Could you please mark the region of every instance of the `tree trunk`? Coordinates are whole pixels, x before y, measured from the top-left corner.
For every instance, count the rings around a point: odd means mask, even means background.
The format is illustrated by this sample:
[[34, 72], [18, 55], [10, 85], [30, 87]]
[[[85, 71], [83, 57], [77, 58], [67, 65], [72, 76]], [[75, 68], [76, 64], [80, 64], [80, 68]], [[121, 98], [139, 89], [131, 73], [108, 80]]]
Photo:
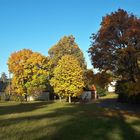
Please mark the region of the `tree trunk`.
[[60, 97], [59, 95], [60, 103], [62, 100], [61, 95]]
[[95, 91], [94, 94], [94, 98], [97, 99], [97, 91]]
[[71, 103], [71, 96], [69, 94], [69, 103]]

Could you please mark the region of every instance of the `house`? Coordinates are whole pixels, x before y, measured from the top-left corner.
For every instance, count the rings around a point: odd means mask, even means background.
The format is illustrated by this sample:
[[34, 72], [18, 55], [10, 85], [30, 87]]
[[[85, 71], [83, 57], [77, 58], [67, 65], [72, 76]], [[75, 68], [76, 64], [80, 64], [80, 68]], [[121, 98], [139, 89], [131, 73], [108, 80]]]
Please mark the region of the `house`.
[[27, 98], [28, 101], [40, 100], [41, 101], [49, 101], [50, 100], [50, 96], [49, 92], [41, 92], [43, 93], [39, 93], [39, 94], [35, 96], [29, 95]]
[[109, 85], [108, 83], [108, 92], [115, 92], [116, 81], [112, 81]]
[[89, 101], [92, 99], [92, 91], [88, 90], [90, 91], [84, 91], [84, 92], [81, 96], [82, 99], [84, 100], [85, 99]]

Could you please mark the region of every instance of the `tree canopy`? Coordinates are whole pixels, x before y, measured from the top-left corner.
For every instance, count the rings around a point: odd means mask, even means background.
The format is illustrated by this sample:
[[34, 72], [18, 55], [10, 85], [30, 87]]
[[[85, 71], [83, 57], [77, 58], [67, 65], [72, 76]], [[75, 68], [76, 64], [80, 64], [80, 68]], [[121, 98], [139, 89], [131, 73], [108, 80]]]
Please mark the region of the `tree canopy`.
[[[54, 88], [55, 93], [56, 93], [60, 96], [70, 97], [69, 98], [73, 96], [77, 96], [81, 94], [84, 86], [83, 71], [78, 61], [74, 56], [70, 55], [64, 55], [59, 61], [57, 66], [54, 70], [53, 75], [54, 73], [54, 77], [51, 80], [51, 84]], [[70, 100], [69, 101], [70, 103]]]
[[38, 89], [42, 90], [46, 88], [46, 82], [48, 77], [48, 73], [47, 69], [48, 65], [48, 58], [44, 56], [43, 57], [40, 53], [32, 52], [33, 51], [26, 49], [24, 49], [17, 52], [12, 53], [8, 61], [8, 63], [9, 71], [13, 74], [12, 83], [12, 87], [14, 90], [14, 92], [20, 94], [18, 95], [22, 95], [24, 93], [34, 93], [34, 89]]
[[91, 87], [94, 83], [94, 73], [92, 69], [87, 69], [85, 73], [85, 88], [89, 90], [90, 88], [91, 90]]
[[100, 71], [105, 70], [105, 71], [109, 70], [125, 79], [129, 79], [133, 81], [136, 81], [140, 72], [139, 62], [140, 52], [140, 19], [132, 14], [128, 14], [125, 10], [119, 9], [118, 11], [114, 12], [113, 11], [110, 15], [106, 15], [103, 19], [101, 23], [101, 26], [99, 30], [96, 34], [92, 34], [91, 38], [92, 42], [91, 46], [89, 49], [89, 53], [91, 57], [92, 63], [94, 67], [94, 68], [98, 68]]
[[59, 40], [57, 44], [51, 47], [48, 52], [51, 62], [52, 66], [53, 69], [56, 65], [57, 67], [58, 62], [61, 58], [62, 56], [67, 55], [72, 55], [76, 57], [79, 62], [81, 67], [84, 69], [86, 69], [86, 65], [84, 56], [82, 51], [81, 51], [79, 47], [75, 42], [75, 38], [71, 35], [69, 36], [65, 36]]
[[108, 84], [112, 82], [113, 80], [112, 75], [108, 73], [104, 72], [106, 71], [101, 71], [103, 72], [96, 73], [94, 76], [93, 80], [95, 84], [96, 85], [104, 89], [107, 88]]

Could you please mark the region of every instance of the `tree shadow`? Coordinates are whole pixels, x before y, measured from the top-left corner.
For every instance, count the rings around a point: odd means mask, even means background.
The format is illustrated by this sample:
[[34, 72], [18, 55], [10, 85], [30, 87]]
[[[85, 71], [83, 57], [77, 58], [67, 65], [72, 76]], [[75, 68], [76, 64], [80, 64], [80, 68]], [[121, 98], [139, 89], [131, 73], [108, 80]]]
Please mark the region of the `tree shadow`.
[[[61, 123], [54, 124], [51, 126], [55, 127], [59, 127], [60, 129], [55, 133], [49, 137], [48, 136], [44, 136], [37, 139], [42, 140], [46, 139], [61, 140], [78, 140], [76, 139], [85, 140], [103, 140], [101, 139], [108, 140], [117, 139], [122, 139], [133, 140], [131, 139], [139, 140], [140, 138], [140, 134], [135, 131], [130, 125], [131, 124], [126, 123], [125, 118], [124, 118], [122, 113], [118, 111], [117, 114], [117, 116], [109, 116], [107, 112], [105, 110], [103, 114], [98, 113], [100, 112], [93, 113], [89, 112], [89, 110], [84, 106], [76, 106], [75, 110], [68, 108], [56, 110], [55, 113], [57, 112], [57, 115], [66, 115], [69, 113], [74, 116], [73, 117], [73, 118], [67, 121], [65, 121]], [[65, 113], [59, 114], [62, 111], [66, 112], [66, 114]], [[118, 134], [116, 135], [112, 133], [116, 133], [118, 130]], [[75, 111], [79, 111], [75, 113], [74, 114]], [[136, 122], [138, 123], [139, 122], [140, 124], [140, 121]], [[90, 105], [87, 107], [91, 107]]]
[[[126, 122], [125, 119], [124, 114], [123, 114], [119, 111], [118, 110], [117, 115], [113, 116], [108, 115], [108, 113], [105, 109], [103, 112], [104, 113], [94, 112], [89, 112], [89, 110], [84, 107], [81, 108], [81, 106], [77, 106], [75, 110], [75, 111], [79, 111], [78, 112], [71, 115], [74, 115], [73, 118], [65, 122], [56, 124], [53, 124], [53, 127], [57, 127], [61, 126], [59, 130], [54, 134], [50, 136], [50, 139], [55, 140], [80, 140], [103, 140], [101, 139], [108, 140], [116, 140], [120, 139], [125, 140], [125, 139], [129, 140], [136, 139], [134, 140], [139, 140], [140, 138], [140, 133], [139, 133], [131, 127], [131, 125]], [[48, 136], [44, 136], [37, 139], [41, 140], [48, 139]], [[134, 124], [136, 124], [140, 126], [140, 119], [139, 121], [135, 121]], [[69, 113], [67, 112], [71, 113], [71, 109], [66, 108], [66, 112]], [[88, 106], [91, 107], [91, 105]], [[56, 113], [58, 111], [57, 109]], [[114, 134], [117, 133], [119, 134]]]
[[96, 102], [95, 103], [96, 105], [104, 108], [115, 109], [116, 110], [127, 111], [133, 113], [137, 113], [138, 114], [139, 113], [140, 115], [140, 105], [129, 104], [125, 103], [118, 102], [116, 98], [111, 98], [109, 99], [100, 99]]
[[33, 111], [40, 108], [45, 105], [50, 104], [54, 103], [52, 102], [54, 101], [48, 102], [44, 101], [42, 102], [36, 101], [38, 102], [26, 102], [17, 104], [16, 102], [14, 105], [11, 105], [10, 103], [10, 105], [6, 103], [3, 104], [5, 105], [0, 106], [0, 115], [4, 115], [16, 113], [21, 113]]
[[[137, 131], [132, 128], [131, 124], [127, 123], [125, 120], [124, 114], [118, 110], [110, 110], [99, 108], [94, 104], [77, 105], [68, 105], [68, 103], [65, 107], [56, 109], [51, 112], [47, 112], [43, 114], [31, 116], [27, 116], [18, 118], [11, 118], [4, 121], [9, 122], [4, 127], [8, 127], [15, 124], [16, 123], [21, 123], [27, 121], [30, 126], [30, 121], [35, 121], [33, 122], [38, 123], [42, 120], [44, 120], [44, 124], [42, 126], [36, 127], [32, 129], [28, 129], [29, 126], [27, 126], [27, 130], [21, 131], [20, 133], [16, 132], [10, 134], [6, 133], [1, 136], [1, 139], [4, 139], [8, 134], [8, 137], [13, 137], [13, 139], [25, 139], [50, 140], [103, 140], [101, 139], [108, 140], [118, 140], [120, 139], [125, 140], [125, 139], [129, 140], [136, 139], [134, 140], [139, 140], [140, 139], [140, 135]], [[111, 115], [108, 113], [112, 111], [115, 111], [111, 113], [117, 112], [116, 113], [115, 115]], [[138, 122], [134, 122], [132, 123], [140, 125], [140, 120], [136, 121]], [[49, 120], [53, 122], [51, 123], [47, 123]], [[63, 118], [67, 118], [68, 115], [68, 120]], [[16, 133], [16, 138], [15, 136]]]
[[131, 123], [133, 125], [140, 125], [140, 120], [138, 120]]

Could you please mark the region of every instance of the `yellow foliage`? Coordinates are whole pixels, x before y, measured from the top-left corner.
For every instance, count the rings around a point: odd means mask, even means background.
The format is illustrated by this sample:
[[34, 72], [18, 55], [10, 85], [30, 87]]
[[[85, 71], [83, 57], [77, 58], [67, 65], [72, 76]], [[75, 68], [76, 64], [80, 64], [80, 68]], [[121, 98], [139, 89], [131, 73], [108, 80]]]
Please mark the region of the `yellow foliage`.
[[[27, 84], [35, 80], [36, 84], [35, 83], [36, 87], [40, 86], [41, 85], [39, 84], [44, 84], [44, 81], [47, 80], [48, 72], [47, 67], [48, 69], [48, 58], [44, 56], [43, 57], [40, 53], [32, 52], [32, 51], [27, 49], [23, 49], [23, 50], [16, 52], [12, 53], [8, 61], [8, 63], [9, 71], [13, 74], [12, 85], [13, 88], [15, 93], [22, 95], [23, 93], [27, 93], [28, 89], [30, 84]], [[44, 77], [42, 81], [39, 77], [43, 75], [43, 76]], [[42, 86], [44, 90], [44, 86]], [[41, 81], [40, 83], [38, 81]]]
[[54, 70], [54, 76], [51, 80], [51, 84], [54, 88], [55, 93], [56, 93], [61, 96], [77, 96], [81, 94], [83, 89], [84, 85], [83, 71], [79, 63], [75, 57], [71, 55], [64, 55], [59, 61], [57, 66]]

